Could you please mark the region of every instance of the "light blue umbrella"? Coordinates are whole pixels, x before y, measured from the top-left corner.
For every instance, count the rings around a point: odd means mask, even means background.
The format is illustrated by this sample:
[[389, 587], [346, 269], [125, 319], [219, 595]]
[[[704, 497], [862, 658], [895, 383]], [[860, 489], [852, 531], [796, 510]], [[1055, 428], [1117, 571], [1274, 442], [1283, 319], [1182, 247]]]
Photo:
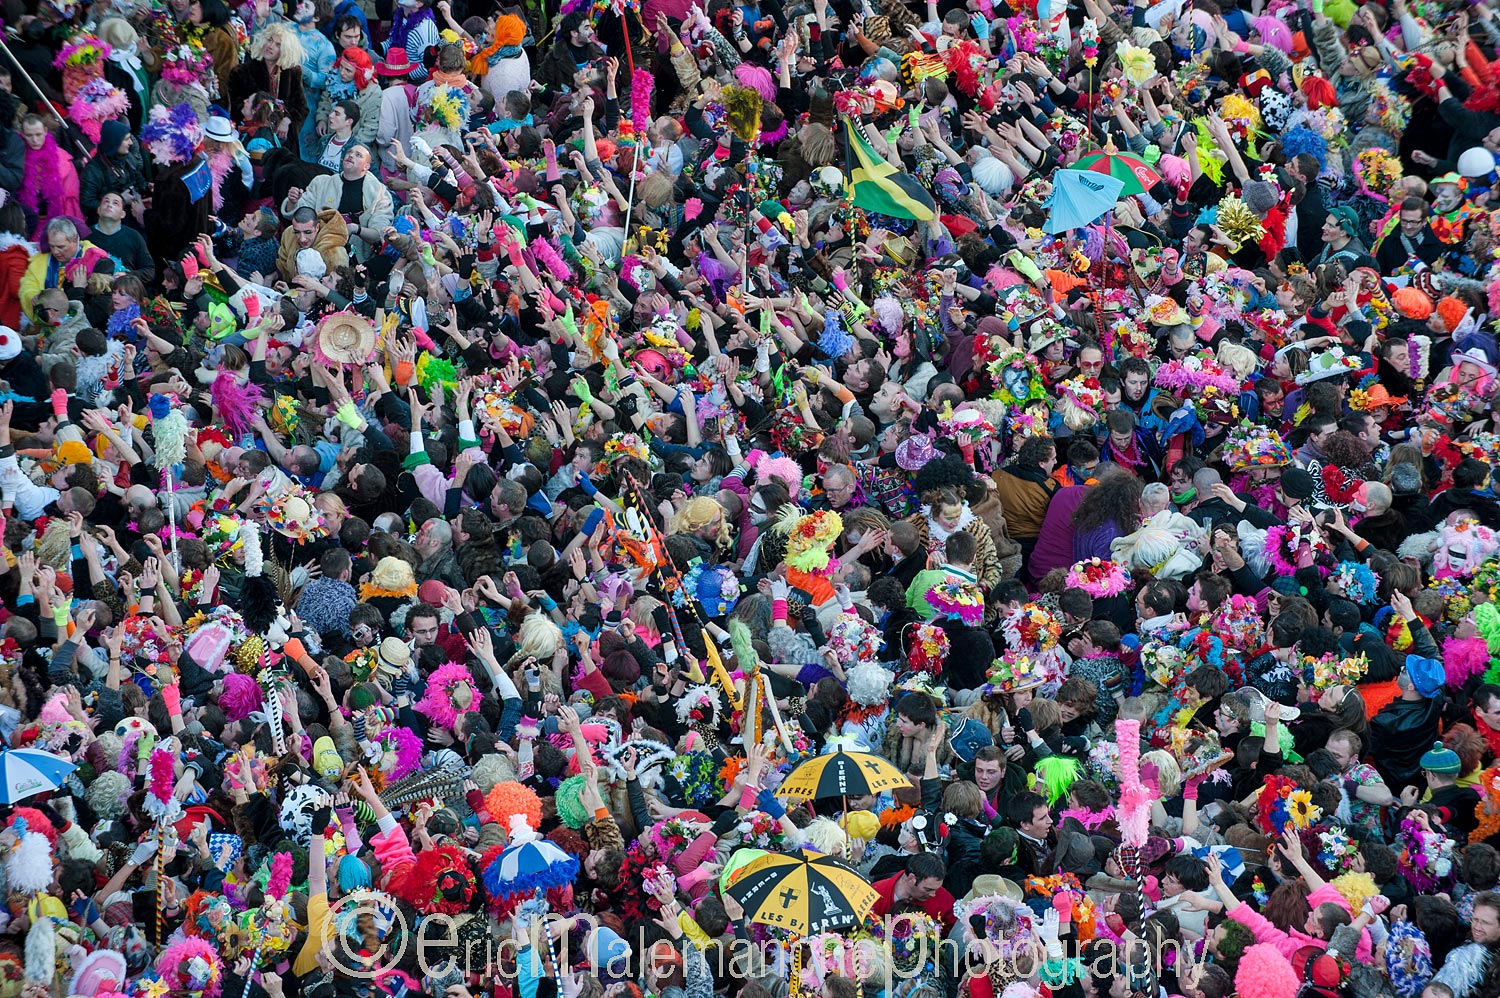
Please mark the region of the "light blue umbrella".
[[1124, 185], [1121, 179], [1105, 174], [1076, 170], [1059, 170], [1054, 173], [1049, 217], [1043, 229], [1048, 233], [1055, 234], [1090, 225], [1111, 209], [1119, 197]]
[[0, 803], [13, 804], [37, 794], [58, 789], [67, 775], [77, 768], [71, 761], [41, 750], [31, 749], [0, 750]]

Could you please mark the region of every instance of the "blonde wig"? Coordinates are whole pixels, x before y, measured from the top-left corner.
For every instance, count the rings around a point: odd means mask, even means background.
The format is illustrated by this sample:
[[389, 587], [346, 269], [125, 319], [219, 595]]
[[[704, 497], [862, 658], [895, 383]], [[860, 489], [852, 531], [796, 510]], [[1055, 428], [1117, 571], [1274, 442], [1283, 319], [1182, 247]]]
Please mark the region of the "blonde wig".
[[273, 22], [255, 34], [251, 42], [250, 53], [253, 59], [260, 60], [264, 58], [266, 42], [274, 37], [280, 42], [280, 53], [277, 63], [277, 68], [284, 71], [301, 66], [305, 59], [305, 49], [295, 31], [282, 22]]
[[732, 544], [732, 537], [723, 508], [714, 498], [699, 496], [688, 500], [674, 516], [669, 534], [693, 534], [701, 536], [708, 536], [705, 532], [712, 528], [710, 539], [722, 550], [727, 550]]

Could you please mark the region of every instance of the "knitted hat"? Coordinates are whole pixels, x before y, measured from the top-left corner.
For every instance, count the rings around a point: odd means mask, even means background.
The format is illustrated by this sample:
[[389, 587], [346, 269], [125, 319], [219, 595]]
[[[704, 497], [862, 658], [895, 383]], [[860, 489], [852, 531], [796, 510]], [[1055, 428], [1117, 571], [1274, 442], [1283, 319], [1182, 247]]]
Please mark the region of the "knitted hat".
[[1242, 199], [1248, 208], [1258, 216], [1263, 217], [1278, 204], [1279, 196], [1276, 186], [1266, 181], [1251, 180], [1243, 184]]
[[125, 122], [117, 120], [110, 120], [102, 123], [100, 127], [99, 151], [111, 155], [117, 153], [121, 144], [130, 134], [129, 125]]
[[1440, 742], [1435, 742], [1432, 749], [1422, 755], [1420, 762], [1421, 768], [1432, 773], [1458, 775], [1462, 769], [1460, 759], [1456, 752], [1446, 747]]

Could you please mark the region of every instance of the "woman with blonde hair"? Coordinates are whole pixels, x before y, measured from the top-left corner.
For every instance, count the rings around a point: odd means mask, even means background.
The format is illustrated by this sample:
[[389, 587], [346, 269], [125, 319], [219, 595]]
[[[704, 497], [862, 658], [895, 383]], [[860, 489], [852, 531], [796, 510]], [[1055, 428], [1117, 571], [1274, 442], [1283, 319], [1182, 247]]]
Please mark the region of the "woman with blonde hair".
[[276, 135], [284, 145], [295, 150], [297, 146], [297, 132], [309, 113], [302, 80], [302, 64], [304, 60], [304, 48], [294, 29], [282, 22], [272, 22], [257, 32], [251, 42], [249, 58], [236, 67], [229, 77], [229, 98], [232, 110], [241, 108], [246, 99], [263, 92], [279, 100], [284, 108], [284, 115], [276, 124]]

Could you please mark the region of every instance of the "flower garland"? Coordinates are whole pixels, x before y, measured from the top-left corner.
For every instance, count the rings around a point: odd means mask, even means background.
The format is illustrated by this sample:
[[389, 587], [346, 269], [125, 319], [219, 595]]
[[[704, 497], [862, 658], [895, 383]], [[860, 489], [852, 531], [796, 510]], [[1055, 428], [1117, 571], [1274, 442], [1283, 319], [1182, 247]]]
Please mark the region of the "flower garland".
[[873, 662], [878, 658], [883, 642], [882, 632], [857, 614], [842, 614], [827, 632], [825, 646], [839, 664], [846, 669], [859, 662]]
[[1318, 832], [1317, 836], [1320, 847], [1317, 854], [1318, 861], [1335, 876], [1345, 872], [1358, 854], [1358, 844], [1341, 828], [1336, 827], [1325, 831]]
[[1080, 588], [1094, 598], [1104, 598], [1117, 595], [1131, 589], [1131, 580], [1129, 574], [1123, 566], [1116, 562], [1096, 557], [1073, 564], [1067, 575], [1066, 584], [1071, 588]]
[[[1297, 561], [1300, 550], [1305, 543], [1315, 556], [1329, 553], [1327, 543], [1319, 530], [1307, 523], [1275, 524], [1266, 531], [1265, 544], [1265, 556], [1277, 575], [1288, 577], [1294, 576], [1298, 569]], [[1320, 572], [1327, 571], [1320, 568]]]
[[700, 808], [710, 805], [722, 796], [723, 790], [718, 781], [718, 762], [707, 752], [695, 751], [676, 756], [666, 767], [666, 775], [675, 781], [689, 807]]
[[1008, 615], [1002, 625], [1004, 636], [1011, 647], [1049, 651], [1057, 647], [1062, 633], [1061, 621], [1052, 611], [1037, 603], [1027, 603]]
[[828, 510], [820, 510], [804, 515], [798, 507], [788, 503], [780, 515], [777, 524], [779, 530], [788, 536], [788, 545], [784, 560], [788, 567], [813, 575], [829, 575], [838, 567], [830, 553], [830, 549], [843, 530], [842, 520], [838, 513]]
[[987, 369], [995, 386], [993, 397], [1011, 406], [1023, 408], [1032, 402], [1045, 400], [1048, 396], [1047, 388], [1036, 361], [1031, 355], [1019, 350], [1013, 351], [989, 363]]
[[778, 820], [765, 812], [758, 810], [751, 810], [736, 826], [744, 846], [779, 852], [785, 841], [785, 833]]
[[1224, 396], [1237, 396], [1240, 386], [1239, 381], [1217, 363], [1212, 354], [1206, 350], [1179, 360], [1169, 361], [1158, 369], [1155, 378], [1157, 386], [1176, 393], [1197, 395], [1210, 386], [1217, 388]]

